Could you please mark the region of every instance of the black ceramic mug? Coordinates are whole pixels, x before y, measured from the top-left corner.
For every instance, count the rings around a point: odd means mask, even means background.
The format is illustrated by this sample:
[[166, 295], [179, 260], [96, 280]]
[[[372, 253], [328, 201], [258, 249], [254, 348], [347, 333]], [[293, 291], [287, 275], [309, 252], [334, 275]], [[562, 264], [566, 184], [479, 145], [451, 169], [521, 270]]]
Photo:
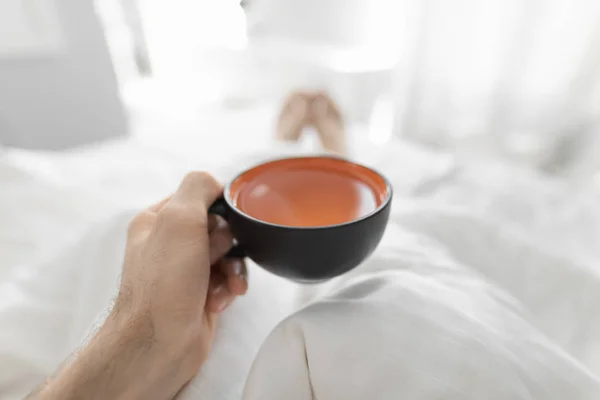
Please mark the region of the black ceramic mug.
[[356, 267], [372, 253], [380, 242], [389, 218], [392, 195], [392, 186], [385, 177], [372, 169], [341, 158], [324, 156], [311, 157], [285, 158], [264, 163], [244, 171], [225, 186], [223, 196], [210, 207], [209, 212], [220, 215], [227, 221], [236, 240], [236, 244], [229, 253], [228, 257], [248, 257], [265, 269], [277, 275], [300, 282], [318, 282], [338, 276]]

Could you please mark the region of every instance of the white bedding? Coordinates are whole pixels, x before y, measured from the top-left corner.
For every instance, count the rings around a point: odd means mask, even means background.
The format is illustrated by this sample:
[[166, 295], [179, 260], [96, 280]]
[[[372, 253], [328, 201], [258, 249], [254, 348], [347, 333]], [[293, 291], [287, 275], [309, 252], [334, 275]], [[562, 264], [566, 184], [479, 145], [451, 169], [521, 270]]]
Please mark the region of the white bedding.
[[[600, 214], [598, 196], [591, 188], [577, 191], [529, 172], [496, 165], [458, 165], [445, 155], [433, 154], [398, 143], [383, 148], [356, 142], [356, 158], [386, 173], [396, 188], [392, 222], [380, 249], [370, 263], [352, 275], [392, 269], [405, 275], [388, 277], [377, 289], [380, 311], [402, 314], [411, 290], [425, 294], [420, 315], [441, 318], [441, 327], [459, 326], [470, 339], [504, 347], [506, 352], [476, 355], [483, 366], [494, 356], [512, 363], [486, 369], [478, 381], [461, 379], [433, 366], [446, 363], [450, 370], [469, 361], [469, 353], [460, 353], [461, 347], [442, 346], [437, 354], [418, 349], [419, 337], [452, 339], [444, 329], [409, 332], [398, 318], [397, 343], [388, 343], [390, 348], [405, 349], [404, 365], [410, 363], [421, 371], [418, 380], [395, 364], [386, 364], [393, 373], [381, 376], [389, 385], [378, 384], [382, 390], [403, 390], [391, 384], [401, 376], [416, 383], [403, 386], [410, 398], [431, 399], [443, 392], [441, 382], [465, 395], [457, 398], [481, 398], [490, 379], [510, 388], [484, 398], [554, 399], [570, 393], [575, 398], [598, 398], [600, 367], [600, 278], [598, 274]], [[190, 168], [210, 169], [223, 179], [259, 159], [287, 152], [286, 148], [257, 151], [257, 146], [241, 146], [224, 160], [218, 160], [210, 149], [199, 149], [196, 154], [139, 143], [134, 140], [68, 155], [58, 156], [18, 152], [0, 153], [0, 218], [11, 223], [0, 225], [0, 326], [9, 328], [0, 330], [0, 398], [17, 398], [56, 366], [79, 343], [96, 315], [108, 306], [118, 277], [125, 225], [135, 209], [159, 199], [174, 189], [179, 179]], [[330, 294], [333, 288], [348, 285], [346, 278], [318, 287], [296, 288], [294, 296], [285, 295], [293, 285], [253, 268], [251, 293], [225, 315], [213, 356], [202, 373], [181, 397], [187, 399], [204, 398], [239, 399], [250, 364], [268, 332], [304, 300]], [[300, 343], [295, 336], [281, 338], [278, 327], [262, 350], [248, 385], [247, 399], [282, 398], [281, 388], [263, 382], [265, 373], [273, 373], [273, 346], [303, 346], [314, 355], [328, 352], [327, 339]], [[330, 314], [322, 301], [287, 320], [282, 327], [294, 325], [302, 332], [313, 318]], [[327, 376], [317, 372], [326, 360], [316, 361], [312, 365], [299, 364], [313, 385], [323, 378], [321, 399], [350, 397], [333, 397]], [[256, 310], [274, 306], [268, 319], [255, 319]], [[471, 312], [476, 322], [444, 316]], [[479, 330], [487, 317], [493, 329], [484, 334]], [[458, 271], [453, 278], [442, 271], [450, 265]], [[430, 308], [446, 298], [445, 308]], [[517, 329], [508, 340], [503, 330]], [[368, 355], [364, 346], [354, 357]], [[334, 328], [353, 323], [351, 319], [329, 328]], [[364, 294], [361, 301], [373, 300]], [[414, 349], [409, 358], [406, 348]]]

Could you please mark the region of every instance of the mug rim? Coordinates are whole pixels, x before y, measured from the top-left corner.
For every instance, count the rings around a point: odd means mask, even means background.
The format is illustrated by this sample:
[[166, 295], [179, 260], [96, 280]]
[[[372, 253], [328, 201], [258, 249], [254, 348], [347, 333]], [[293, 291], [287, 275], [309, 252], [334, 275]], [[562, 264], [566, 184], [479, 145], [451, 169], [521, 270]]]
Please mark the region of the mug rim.
[[[385, 209], [391, 201], [393, 193], [393, 188], [389, 180], [377, 170], [354, 161], [349, 160], [343, 157], [334, 155], [317, 155], [315, 156], [305, 156], [283, 157], [270, 160], [255, 164], [239, 173], [224, 186], [223, 193], [223, 197], [230, 209], [238, 215], [258, 223], [273, 227], [288, 229], [307, 230], [320, 230], [341, 227], [353, 224], [370, 218]], [[232, 185], [235, 181], [246, 173], [254, 169], [262, 166], [287, 160], [309, 160], [311, 159], [329, 159], [349, 163], [368, 170], [374, 173], [384, 181], [386, 189], [386, 194], [385, 198], [378, 207], [366, 214], [356, 219], [349, 221], [336, 224], [319, 226], [298, 226], [278, 224], [261, 220], [250, 215], [244, 212], [235, 206], [233, 204], [230, 191]]]

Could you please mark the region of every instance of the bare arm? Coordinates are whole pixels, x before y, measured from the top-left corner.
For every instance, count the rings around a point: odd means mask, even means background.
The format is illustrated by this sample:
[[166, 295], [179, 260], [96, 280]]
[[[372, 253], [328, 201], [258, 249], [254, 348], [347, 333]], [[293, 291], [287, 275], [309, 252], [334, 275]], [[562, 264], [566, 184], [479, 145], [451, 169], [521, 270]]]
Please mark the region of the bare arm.
[[237, 295], [243, 294], [247, 291], [246, 270], [242, 260], [223, 260], [223, 255], [231, 248], [232, 238], [227, 226], [213, 216], [207, 215], [207, 209], [221, 193], [221, 186], [205, 173], [192, 173], [185, 178], [178, 191], [172, 196], [139, 214], [130, 225], [120, 290], [114, 309], [94, 337], [61, 368], [55, 376], [46, 380], [28, 399], [55, 400], [120, 399], [171, 400], [197, 372], [207, 357], [215, 330], [217, 315], [227, 307]]
[[65, 364], [55, 377], [50, 378], [31, 394], [27, 399], [165, 399], [174, 397], [178, 384], [174, 385], [169, 383], [180, 382], [182, 387], [185, 382], [185, 377], [178, 377], [178, 366], [177, 357], [169, 354], [152, 343], [152, 336], [147, 327], [138, 325], [134, 321], [125, 319], [121, 322], [112, 316], [85, 348], [78, 352], [73, 359]]

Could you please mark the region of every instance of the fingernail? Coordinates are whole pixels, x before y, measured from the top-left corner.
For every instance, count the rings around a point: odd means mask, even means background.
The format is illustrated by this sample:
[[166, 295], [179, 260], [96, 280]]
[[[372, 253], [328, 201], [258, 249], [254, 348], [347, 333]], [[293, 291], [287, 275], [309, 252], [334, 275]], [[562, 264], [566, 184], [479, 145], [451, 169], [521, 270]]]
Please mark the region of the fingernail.
[[240, 260], [241, 261], [236, 261], [233, 266], [233, 271], [236, 276], [240, 279], [246, 281], [247, 281], [248, 277], [247, 273], [248, 273], [246, 268], [244, 268], [244, 262]]
[[220, 313], [222, 312], [229, 306], [230, 302], [230, 301], [226, 299], [222, 299], [216, 308], [218, 313]]
[[240, 260], [235, 260], [232, 265], [234, 275], [241, 276], [243, 275], [243, 262]]
[[220, 284], [216, 286], [211, 289], [211, 293], [214, 295], [219, 293], [224, 290], [225, 286], [223, 283], [220, 283]]

